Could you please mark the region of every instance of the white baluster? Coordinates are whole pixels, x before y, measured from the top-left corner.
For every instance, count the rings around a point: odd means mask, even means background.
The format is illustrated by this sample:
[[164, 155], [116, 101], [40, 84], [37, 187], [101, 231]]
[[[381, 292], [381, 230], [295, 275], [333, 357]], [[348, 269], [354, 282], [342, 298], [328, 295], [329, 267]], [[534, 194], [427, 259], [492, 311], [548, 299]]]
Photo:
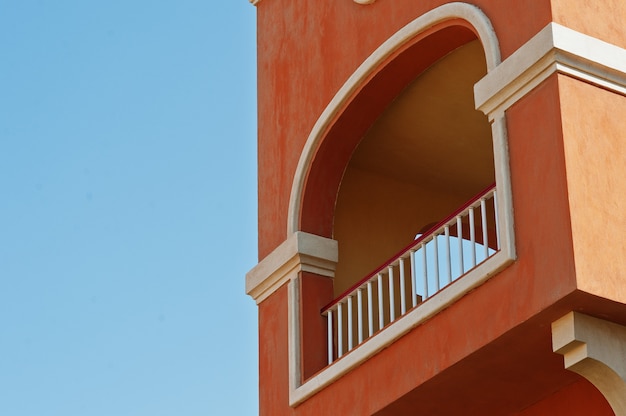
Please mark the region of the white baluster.
[[462, 219], [461, 215], [456, 217], [457, 227], [458, 242], [459, 258], [459, 276], [458, 277], [464, 274], [464, 263], [463, 252], [464, 254], [463, 245], [463, 236], [462, 223]]
[[471, 266], [472, 268], [476, 266], [476, 249], [475, 244], [476, 246], [475, 237], [475, 229], [474, 212], [474, 208], [470, 206], [469, 211], [469, 223], [470, 231], [471, 253]]
[[494, 189], [493, 194], [495, 218], [496, 234], [497, 248], [499, 251], [500, 247], [500, 241], [499, 224], [498, 207], [498, 203], [496, 189]]
[[433, 266], [433, 270], [435, 278], [435, 292], [433, 293], [437, 293], [440, 290], [439, 265], [438, 244], [437, 239], [438, 241], [438, 236], [434, 234], [433, 238], [434, 262]]
[[486, 202], [484, 198], [482, 198], [480, 203], [481, 213], [481, 221], [483, 240], [484, 252], [485, 260], [489, 257], [488, 234], [487, 221]]
[[401, 308], [401, 315], [404, 315], [406, 312], [406, 302], [405, 283], [405, 279], [404, 258], [400, 256], [399, 263], [399, 272], [400, 286]]
[[362, 294], [362, 290], [360, 287], [357, 291], [357, 311], [358, 333], [358, 344], [362, 343], [363, 341], [363, 309]]
[[389, 298], [390, 322], [393, 322], [395, 319], [395, 297], [393, 273], [393, 267], [389, 265], [388, 270], [388, 274], [389, 294]]
[[415, 307], [417, 304], [416, 280], [416, 276], [415, 255], [415, 250], [411, 250], [410, 252], [411, 274], [411, 287], [412, 307]]
[[383, 287], [382, 274], [378, 273], [378, 301], [379, 323], [379, 331], [380, 329], [381, 331], [384, 326], [384, 316], [383, 295]]
[[424, 289], [424, 296], [422, 300], [426, 300], [429, 296], [428, 285], [428, 274], [426, 248], [426, 244], [422, 244], [421, 248], [422, 252], [422, 258], [423, 262], [422, 269], [422, 274]]
[[327, 325], [328, 347], [328, 365], [332, 364], [333, 360], [333, 314], [332, 310], [328, 310], [327, 317]]
[[337, 356], [339, 359], [343, 354], [343, 321], [342, 323], [343, 317], [343, 306], [342, 302], [339, 302], [337, 310], [337, 340], [338, 338]]
[[347, 330], [348, 352], [353, 348], [353, 302], [352, 300], [353, 298], [350, 294], [347, 299]]
[[368, 281], [367, 285], [368, 307], [368, 330], [370, 338], [372, 336], [374, 331], [373, 326], [373, 299], [372, 292], [373, 290], [371, 281]]
[[449, 227], [447, 224], [444, 229], [445, 241], [445, 249], [446, 247], [445, 254], [446, 264], [447, 268], [446, 272], [446, 284], [450, 283], [452, 278], [451, 265], [450, 239], [450, 232]]

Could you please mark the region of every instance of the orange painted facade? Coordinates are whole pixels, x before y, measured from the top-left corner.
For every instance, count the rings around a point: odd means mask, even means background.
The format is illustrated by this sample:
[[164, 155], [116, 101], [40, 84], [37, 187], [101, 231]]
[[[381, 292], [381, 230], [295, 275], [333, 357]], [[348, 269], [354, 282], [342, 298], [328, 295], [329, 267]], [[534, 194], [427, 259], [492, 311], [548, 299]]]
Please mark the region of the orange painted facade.
[[[293, 231], [336, 239], [335, 209], [347, 168], [365, 134], [408, 85], [450, 54], [477, 39], [485, 45], [481, 32], [463, 17], [448, 15], [402, 42], [358, 81], [326, 121], [303, 173], [298, 170], [312, 132], [334, 97], [376, 50], [410, 23], [443, 10], [444, 1], [380, 0], [366, 6], [350, 0], [263, 0], [256, 3], [258, 19], [258, 89], [259, 261], [272, 262], [274, 272], [252, 271], [261, 277], [249, 286], [265, 288], [262, 296], [255, 296], [259, 309], [260, 415], [605, 415], [620, 414], [607, 402], [606, 394], [580, 374], [565, 368], [563, 355], [553, 352], [553, 323], [572, 311], [626, 326], [626, 236], [626, 87], [626, 62], [613, 64], [614, 55], [604, 58], [600, 52], [575, 60], [590, 71], [571, 70], [570, 57], [579, 52], [554, 45], [559, 66], [526, 92], [524, 76], [512, 75], [520, 90], [485, 117], [485, 123], [505, 125], [505, 161], [495, 152], [497, 187], [511, 190], [505, 215], [512, 220], [514, 258], [496, 269], [481, 284], [459, 296], [335, 378], [323, 377], [375, 339], [369, 339], [332, 365], [326, 363], [326, 320], [319, 311], [334, 298], [333, 278], [313, 267], [296, 266], [275, 260]], [[517, 66], [506, 64], [524, 53], [532, 57], [536, 45], [527, 43], [552, 23], [599, 45], [610, 44], [621, 58], [626, 56], [626, 2], [615, 0], [596, 5], [560, 0], [477, 0], [462, 5], [473, 7], [490, 21], [501, 60], [483, 76], [497, 81]], [[305, 175], [299, 204], [293, 205], [295, 177]], [[270, 286], [268, 281], [289, 268], [288, 277]], [[301, 253], [294, 264], [305, 265], [309, 258]], [[343, 262], [341, 240], [337, 265]], [[410, 319], [405, 315], [389, 327]], [[427, 188], [437, 188], [437, 178]], [[454, 290], [456, 282], [441, 292]]]

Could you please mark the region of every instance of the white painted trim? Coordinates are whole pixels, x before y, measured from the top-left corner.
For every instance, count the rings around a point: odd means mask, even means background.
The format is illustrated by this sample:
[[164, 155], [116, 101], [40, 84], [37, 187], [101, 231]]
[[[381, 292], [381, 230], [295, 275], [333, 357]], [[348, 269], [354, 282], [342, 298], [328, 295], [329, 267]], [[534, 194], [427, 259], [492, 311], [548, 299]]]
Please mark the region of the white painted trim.
[[498, 208], [498, 225], [500, 244], [500, 249], [508, 259], [512, 260], [516, 259], [516, 253], [514, 233], [514, 221], [512, 195], [509, 164], [508, 135], [507, 133], [506, 120], [503, 114], [495, 119], [491, 125], [494, 155], [495, 176]]
[[[292, 379], [289, 398], [291, 406], [296, 406], [361, 364], [388, 346], [414, 328], [452, 304], [470, 291], [483, 283], [514, 260], [506, 251], [500, 251], [464, 276], [442, 290], [422, 304], [395, 321], [332, 364], [299, 386], [294, 382], [298, 379]], [[290, 326], [290, 355], [295, 356], [299, 350], [297, 343], [298, 332], [297, 326]], [[290, 368], [290, 377], [298, 377], [297, 370], [299, 366], [295, 359], [290, 357], [290, 364], [297, 366]], [[290, 312], [295, 312], [297, 301], [296, 295], [290, 291]]]
[[300, 271], [312, 272], [322, 276], [333, 277], [338, 257], [338, 251], [337, 242], [334, 240], [299, 231], [292, 234], [284, 242], [246, 274], [246, 293], [255, 299], [257, 304], [261, 302], [286, 282], [295, 279]]
[[478, 7], [465, 3], [455, 2], [440, 6], [419, 17], [402, 28], [386, 41], [369, 56], [350, 77], [332, 99], [315, 124], [306, 142], [300, 157], [294, 177], [289, 204], [287, 230], [288, 234], [292, 234], [299, 229], [301, 203], [306, 177], [315, 152], [321, 141], [328, 125], [344, 107], [347, 101], [369, 76], [391, 55], [414, 37], [431, 27], [448, 20], [459, 19], [467, 21], [476, 31], [484, 49], [488, 71], [493, 70], [500, 62], [500, 54], [498, 41], [488, 17]]
[[555, 23], [550, 23], [536, 35], [475, 85], [476, 108], [484, 112], [492, 120], [508, 108], [555, 72], [566, 74], [604, 88], [626, 95], [626, 50]]
[[302, 378], [301, 363], [300, 334], [300, 283], [300, 279], [295, 278], [289, 282], [288, 291], [288, 349], [289, 371], [289, 391], [291, 392], [298, 388], [301, 383]]

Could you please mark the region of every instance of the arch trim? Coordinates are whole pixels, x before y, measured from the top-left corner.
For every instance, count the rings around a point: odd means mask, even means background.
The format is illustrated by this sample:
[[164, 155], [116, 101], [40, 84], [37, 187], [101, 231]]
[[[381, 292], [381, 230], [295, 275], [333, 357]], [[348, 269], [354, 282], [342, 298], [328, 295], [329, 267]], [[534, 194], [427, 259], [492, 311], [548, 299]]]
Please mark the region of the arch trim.
[[468, 22], [475, 31], [483, 46], [488, 73], [500, 64], [501, 59], [498, 41], [493, 28], [489, 19], [478, 7], [462, 2], [455, 2], [440, 6], [415, 19], [397, 32], [386, 41], [369, 56], [350, 77], [339, 90], [319, 117], [306, 141], [297, 166], [290, 195], [287, 226], [287, 235], [291, 235], [300, 229], [300, 216], [307, 175], [316, 150], [323, 139], [329, 125], [345, 106], [348, 101], [353, 95], [387, 58], [397, 51], [413, 38], [438, 24], [451, 20], [459, 19]]

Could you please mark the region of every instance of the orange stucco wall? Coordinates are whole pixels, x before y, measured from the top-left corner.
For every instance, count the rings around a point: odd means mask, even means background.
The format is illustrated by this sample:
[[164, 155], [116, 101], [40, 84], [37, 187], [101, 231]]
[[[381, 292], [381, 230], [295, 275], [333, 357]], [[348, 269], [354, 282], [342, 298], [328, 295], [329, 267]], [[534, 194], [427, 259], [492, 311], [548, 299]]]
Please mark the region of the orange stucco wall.
[[578, 285], [581, 289], [607, 298], [626, 303], [626, 286], [624, 282], [626, 271], [623, 256], [626, 251], [626, 240], [623, 236], [626, 225], [626, 177], [623, 172], [626, 165], [626, 118], [622, 109], [626, 108], [626, 97], [562, 76], [559, 82], [559, 92], [561, 99], [569, 201], [571, 208], [573, 240], [576, 262]]
[[609, 416], [614, 415], [612, 410], [604, 398], [597, 389], [585, 380], [581, 380], [556, 392], [540, 402], [536, 403], [518, 414], [520, 416], [545, 416], [564, 415], [575, 416], [604, 415]]
[[288, 405], [289, 395], [288, 385], [289, 377], [288, 348], [287, 338], [288, 334], [288, 316], [287, 309], [288, 289], [286, 284], [259, 305], [259, 403], [260, 415], [275, 416], [292, 414]]
[[[623, 171], [625, 150], [613, 133], [626, 129], [625, 121], [607, 118], [608, 109], [624, 105], [623, 98], [562, 75], [553, 75], [506, 112], [518, 261], [328, 387], [293, 409], [288, 404], [287, 286], [283, 286], [259, 305], [260, 361], [260, 415], [409, 414], [419, 404], [426, 414], [552, 414], [562, 403], [589, 403], [598, 413], [584, 413], [582, 404], [578, 414], [611, 414], [595, 389], [578, 376], [563, 369], [562, 358], [551, 351], [550, 323], [572, 309], [603, 317], [624, 318], [618, 302], [626, 299], [618, 280], [602, 280], [601, 272], [615, 276], [622, 272], [611, 265], [597, 272], [582, 251], [590, 242], [615, 237], [623, 227], [603, 232], [598, 227], [597, 206], [588, 202], [588, 179], [600, 165], [609, 168], [596, 190], [623, 212], [625, 201], [610, 199], [612, 188], [624, 186], [623, 179], [612, 179], [608, 173]], [[286, 239], [288, 201], [298, 157], [314, 123], [340, 86], [367, 56], [399, 28], [444, 1], [380, 0], [370, 6], [360, 6], [349, 0], [263, 0], [258, 7], [259, 53], [259, 257], [263, 258]], [[516, 1], [484, 0], [475, 2], [491, 18], [505, 59], [556, 16], [560, 22], [606, 39], [617, 35], [618, 44], [626, 42], [622, 33], [618, 37], [615, 18], [604, 28], [591, 27], [575, 7], [568, 13], [565, 1]], [[614, 259], [624, 248], [617, 244], [605, 251]], [[620, 158], [604, 160], [609, 150], [619, 153]], [[616, 292], [615, 298], [601, 299], [610, 291]], [[315, 286], [327, 296], [328, 286]], [[427, 403], [438, 403], [437, 413]], [[602, 143], [597, 136], [607, 137], [611, 139]]]
[[626, 3], [622, 0], [604, 0], [600, 2], [585, 2], [577, 3], [570, 0], [551, 0], [552, 6], [553, 21], [567, 27], [621, 47], [626, 49], [626, 32], [624, 29], [624, 16], [626, 16]]
[[[288, 373], [286, 333], [286, 288], [278, 291], [260, 305], [261, 332], [261, 413], [309, 415], [330, 414], [402, 414], [408, 408], [429, 398], [447, 410], [441, 414], [455, 414], [462, 409], [472, 408], [481, 414], [508, 414], [525, 408], [574, 382], [579, 377], [563, 369], [562, 358], [551, 351], [550, 323], [572, 308], [587, 304], [585, 312], [603, 309], [576, 291], [576, 274], [571, 236], [559, 89], [562, 76], [554, 75], [507, 111], [518, 257], [518, 261], [483, 285], [408, 334], [362, 365], [294, 409], [288, 407]], [[457, 391], [446, 393], [441, 386]], [[529, 377], [538, 379], [529, 383]]]
[[333, 290], [332, 279], [306, 272], [301, 272], [299, 280], [300, 298], [300, 317], [301, 339], [300, 347], [301, 361], [301, 382], [307, 379], [327, 365], [327, 347], [326, 338], [327, 334], [326, 319], [320, 314], [320, 310], [333, 299]]
[[[373, 414], [427, 382], [416, 397], [421, 398], [426, 393], [436, 391], [437, 376], [449, 383], [457, 377], [460, 381], [474, 373], [472, 366], [484, 362], [484, 357], [473, 364], [465, 364], [447, 376], [444, 371], [470, 356], [575, 290], [575, 278], [571, 242], [560, 118], [557, 76], [553, 76], [523, 101], [514, 106], [507, 115], [511, 153], [512, 184], [515, 194], [514, 207], [516, 215], [519, 261], [489, 281], [478, 290], [471, 293], [333, 384], [293, 410], [297, 415], [342, 414]], [[275, 391], [288, 391], [285, 323], [287, 316], [276, 316], [278, 310], [267, 311], [263, 306], [286, 302], [283, 289], [261, 304], [261, 322], [267, 318], [272, 325], [282, 320], [283, 324], [275, 328], [261, 327], [261, 345], [266, 344], [261, 356], [261, 368], [266, 369], [261, 375], [262, 409], [288, 409], [287, 397]], [[541, 342], [548, 345], [541, 357], [518, 357], [513, 353], [510, 358], [496, 354], [491, 360], [506, 362], [506, 373], [528, 371], [533, 360], [543, 368], [558, 368], [561, 359], [549, 350], [549, 323], [559, 315], [555, 311], [537, 324], [522, 329], [503, 342], [508, 345]], [[510, 386], [496, 382], [501, 375], [495, 366], [473, 383], [476, 394], [487, 385], [491, 392], [488, 397], [497, 396], [506, 397]], [[539, 342], [529, 336], [529, 331], [541, 324], [545, 327]], [[560, 374], [556, 379], [571, 382], [571, 376]], [[541, 398], [541, 388], [530, 396]], [[457, 406], [472, 404], [458, 401]], [[283, 336], [283, 346], [277, 341]]]

